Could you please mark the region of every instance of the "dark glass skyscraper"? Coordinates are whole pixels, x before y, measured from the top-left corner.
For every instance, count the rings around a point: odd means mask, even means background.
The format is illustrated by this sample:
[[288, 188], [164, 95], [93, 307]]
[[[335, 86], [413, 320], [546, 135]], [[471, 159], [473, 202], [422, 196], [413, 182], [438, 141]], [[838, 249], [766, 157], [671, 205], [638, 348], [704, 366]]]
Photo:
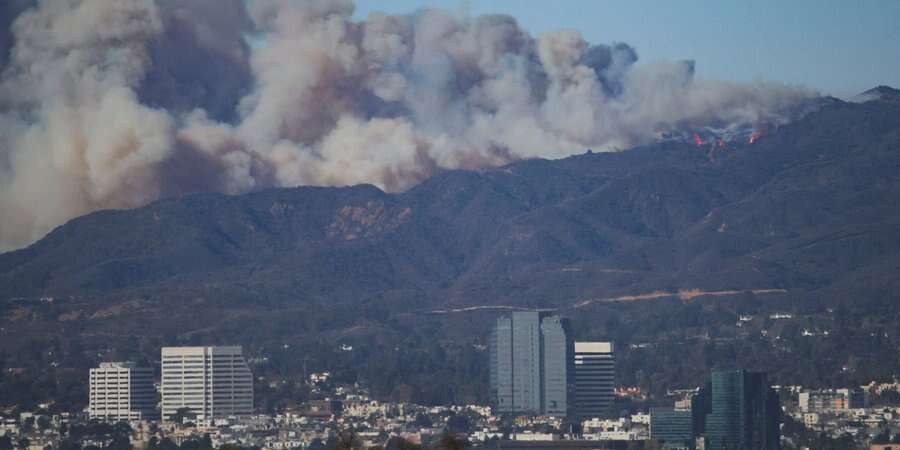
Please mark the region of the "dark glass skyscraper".
[[777, 393], [769, 386], [765, 373], [741, 371], [714, 371], [710, 381], [691, 398], [691, 411], [655, 409], [651, 412], [651, 437], [664, 442], [664, 448], [695, 448], [696, 441], [701, 438], [705, 450], [780, 450], [780, 432], [781, 408]]
[[514, 312], [511, 316], [498, 318], [490, 338], [490, 374], [491, 392], [497, 411], [502, 414], [541, 414], [563, 416], [568, 414], [572, 384], [572, 346], [566, 319], [537, 312]]
[[779, 426], [781, 418], [780, 402], [776, 392], [769, 387], [765, 373], [738, 371], [717, 371], [712, 374], [710, 382], [702, 389], [692, 404], [695, 419], [703, 418], [703, 423], [698, 427], [706, 441], [706, 448], [713, 450], [727, 449], [742, 450], [765, 450], [780, 449], [780, 431]]
[[694, 422], [692, 416], [692, 411], [685, 411], [662, 408], [652, 408], [650, 412], [650, 435], [652, 439], [662, 442], [664, 449], [695, 449], [694, 440]]

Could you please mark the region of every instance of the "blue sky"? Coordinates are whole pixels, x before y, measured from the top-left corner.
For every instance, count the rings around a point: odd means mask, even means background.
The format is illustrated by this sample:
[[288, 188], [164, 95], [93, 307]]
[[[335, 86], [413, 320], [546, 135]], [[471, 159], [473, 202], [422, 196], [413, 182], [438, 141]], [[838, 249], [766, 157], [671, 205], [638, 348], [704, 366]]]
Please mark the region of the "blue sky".
[[886, 84], [900, 88], [900, 0], [829, 0], [681, 1], [559, 0], [550, 2], [534, 0], [488, 0], [474, 1], [446, 0], [357, 0], [356, 18], [365, 18], [370, 12], [407, 13], [423, 7], [436, 7], [467, 12], [471, 14], [502, 13], [511, 15], [535, 35], [563, 28], [577, 29], [592, 43], [627, 42], [636, 48], [642, 61], [695, 59], [698, 77], [742, 81], [760, 78], [804, 85], [835, 96], [850, 96], [879, 84]]

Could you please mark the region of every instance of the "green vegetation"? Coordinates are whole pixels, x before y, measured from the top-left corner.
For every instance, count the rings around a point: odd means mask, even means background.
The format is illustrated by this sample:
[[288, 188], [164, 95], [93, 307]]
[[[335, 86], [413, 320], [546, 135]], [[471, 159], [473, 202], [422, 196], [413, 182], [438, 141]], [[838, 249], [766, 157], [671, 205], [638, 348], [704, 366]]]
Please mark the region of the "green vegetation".
[[[84, 407], [88, 368], [100, 361], [128, 359], [155, 365], [162, 345], [243, 344], [257, 378], [257, 404], [266, 411], [292, 406], [313, 396], [303, 379], [311, 371], [331, 371], [337, 383], [363, 383], [379, 398], [430, 404], [487, 400], [486, 337], [498, 310], [437, 314], [428, 311], [474, 305], [555, 308], [571, 318], [579, 339], [612, 339], [618, 346], [619, 385], [637, 385], [652, 393], [696, 385], [712, 367], [738, 366], [771, 372], [773, 383], [841, 387], [900, 375], [895, 349], [900, 347], [900, 251], [900, 169], [900, 104], [888, 102], [853, 104], [834, 101], [820, 111], [776, 131], [752, 146], [739, 145], [715, 158], [693, 145], [668, 141], [619, 153], [587, 154], [556, 161], [528, 160], [495, 170], [441, 172], [404, 194], [387, 194], [373, 187], [273, 189], [240, 196], [198, 194], [164, 200], [135, 210], [98, 212], [69, 222], [29, 248], [0, 256], [0, 400], [29, 407], [52, 399], [57, 409]], [[655, 292], [673, 294], [656, 300], [602, 301]], [[691, 289], [732, 294], [696, 296]], [[791, 319], [769, 319], [775, 312], [792, 314]]]

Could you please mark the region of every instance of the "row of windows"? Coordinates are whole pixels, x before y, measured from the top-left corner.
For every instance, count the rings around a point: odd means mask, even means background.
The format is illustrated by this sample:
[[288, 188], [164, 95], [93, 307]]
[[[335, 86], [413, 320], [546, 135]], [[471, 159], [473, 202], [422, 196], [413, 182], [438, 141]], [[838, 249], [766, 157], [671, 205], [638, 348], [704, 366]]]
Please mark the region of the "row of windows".
[[220, 376], [224, 377], [233, 376], [242, 376], [251, 377], [252, 373], [247, 370], [224, 370], [202, 371], [198, 370], [194, 371], [174, 371], [176, 370], [169, 371], [167, 370], [162, 372], [162, 377], [166, 378], [186, 376], [200, 377], [205, 376]]
[[144, 379], [153, 377], [153, 372], [146, 372], [148, 373], [134, 374], [125, 374], [115, 375], [117, 374], [90, 373], [89, 378], [92, 379], [118, 380], [137, 379]]
[[162, 385], [162, 390], [169, 390], [173, 389], [178, 390], [184, 389], [197, 390], [207, 388], [213, 390], [225, 390], [244, 387], [248, 388], [252, 386], [252, 384], [249, 380], [244, 382], [222, 383], [223, 382], [205, 383], [200, 381], [170, 382], [164, 382]]
[[207, 392], [195, 390], [168, 390], [163, 392], [163, 397], [198, 397], [205, 396], [209, 397], [213, 395], [234, 395], [248, 393], [252, 393], [252, 389], [237, 389], [223, 392]]
[[240, 377], [236, 376], [232, 377], [193, 377], [168, 377], [161, 379], [163, 385], [167, 384], [178, 385], [184, 383], [203, 383], [219, 385], [239, 384], [241, 383], [252, 384], [252, 377]]
[[142, 398], [147, 397], [154, 396], [156, 392], [154, 391], [144, 391], [146, 392], [132, 393], [113, 393], [95, 392], [91, 392], [89, 396], [91, 398]]
[[227, 396], [245, 394], [250, 393], [245, 391], [246, 392], [234, 393], [222, 393], [218, 394], [202, 393], [192, 393], [188, 392], [182, 393], [167, 393], [163, 394], [163, 399], [168, 401], [169, 400], [174, 400], [183, 398], [194, 399], [199, 399], [204, 398], [208, 399], [213, 398], [214, 395], [219, 397], [223, 396]]
[[162, 365], [184, 365], [189, 364], [196, 365], [209, 364], [213, 363], [218, 364], [222, 363], [225, 364], [242, 364], [246, 361], [242, 358], [226, 358], [224, 359], [216, 358], [214, 359], [165, 359], [162, 361]]

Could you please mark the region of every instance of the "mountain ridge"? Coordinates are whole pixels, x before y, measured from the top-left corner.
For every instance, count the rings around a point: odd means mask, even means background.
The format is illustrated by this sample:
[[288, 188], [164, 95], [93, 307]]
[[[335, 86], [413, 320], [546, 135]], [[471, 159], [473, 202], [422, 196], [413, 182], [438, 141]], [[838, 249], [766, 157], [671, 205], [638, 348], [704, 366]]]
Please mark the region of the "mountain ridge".
[[[403, 193], [386, 193], [371, 185], [334, 188], [308, 187], [272, 189], [236, 196], [202, 193], [161, 200], [134, 210], [96, 212], [70, 221], [28, 248], [0, 255], [0, 347], [17, 364], [40, 364], [23, 348], [57, 345], [72, 365], [110, 354], [151, 358], [159, 344], [239, 343], [277, 363], [258, 370], [267, 375], [289, 376], [306, 357], [312, 366], [372, 381], [378, 394], [391, 395], [399, 382], [414, 385], [423, 403], [485, 399], [483, 351], [490, 320], [508, 308], [552, 308], [571, 316], [581, 339], [609, 339], [621, 344], [621, 383], [639, 383], [640, 372], [658, 371], [656, 386], [677, 385], [715, 364], [734, 362], [772, 372], [776, 380], [803, 372], [814, 378], [826, 365], [844, 382], [888, 374], [899, 367], [882, 364], [850, 374], [838, 370], [849, 361], [877, 361], [900, 344], [900, 337], [871, 338], [900, 319], [896, 305], [900, 258], [900, 104], [882, 101], [851, 103], [834, 100], [800, 120], [767, 132], [754, 143], [733, 141], [724, 147], [671, 140], [616, 153], [587, 153], [558, 160], [525, 160], [492, 169], [441, 172]], [[798, 327], [859, 320], [858, 330], [847, 328], [825, 347], [829, 357], [808, 360], [734, 326], [736, 315], [788, 310], [805, 321], [777, 327], [784, 336], [800, 335]], [[709, 342], [690, 337], [722, 335], [732, 359], [709, 356]], [[633, 350], [628, 345], [656, 342], [659, 350]], [[333, 349], [345, 341], [357, 349], [350, 356]], [[447, 386], [432, 386], [435, 375], [449, 380]], [[674, 354], [685, 354], [686, 361], [671, 361]], [[66, 348], [73, 336], [80, 347]]]
[[[413, 286], [448, 283], [449, 272], [436, 266], [446, 266], [458, 276], [467, 276], [460, 263], [480, 268], [503, 257], [499, 245], [514, 246], [523, 252], [530, 239], [538, 239], [536, 253], [522, 257], [542, 260], [541, 252], [580, 261], [611, 255], [617, 243], [632, 240], [646, 241], [689, 236], [692, 231], [710, 237], [709, 222], [722, 219], [717, 226], [725, 231], [734, 226], [719, 216], [725, 211], [736, 213], [734, 202], [769, 198], [789, 188], [792, 171], [811, 171], [835, 162], [798, 154], [798, 142], [788, 142], [781, 131], [755, 146], [744, 145], [719, 156], [723, 161], [712, 161], [701, 149], [686, 143], [662, 143], [614, 154], [586, 154], [555, 161], [529, 160], [476, 172], [445, 171], [403, 193], [389, 194], [371, 185], [336, 188], [306, 187], [264, 190], [240, 196], [201, 193], [162, 200], [135, 210], [101, 211], [72, 220], [29, 248], [0, 255], [0, 277], [5, 277], [6, 295], [11, 284], [31, 295], [64, 295], [74, 289], [116, 289], [143, 285], [202, 268], [215, 270], [251, 264], [254, 257], [276, 257], [288, 250], [306, 254], [332, 245], [339, 254], [357, 247], [403, 244], [396, 240], [398, 229], [408, 238], [418, 233], [419, 243], [432, 248], [407, 270], [423, 269]], [[99, 270], [96, 275], [52, 261], [54, 248], [76, 254], [80, 265]], [[409, 257], [396, 248], [377, 250], [398, 261]], [[555, 226], [575, 241], [565, 243], [548, 230]], [[793, 153], [777, 154], [769, 148], [793, 144]], [[770, 159], [741, 156], [740, 152], [765, 151]], [[112, 278], [113, 285], [77, 279], [79, 273], [88, 279]], [[26, 272], [42, 259], [52, 259], [36, 273]], [[783, 175], [759, 184], [769, 169]], [[491, 242], [493, 250], [476, 254], [476, 249]], [[786, 167], [776, 167], [786, 154], [802, 161], [781, 161]], [[445, 235], [428, 244], [423, 241], [436, 233]], [[454, 248], [440, 248], [439, 241], [454, 242]], [[109, 237], [132, 233], [127, 242]], [[117, 220], [131, 216], [134, 223], [117, 224]], [[253, 257], [246, 252], [253, 245], [260, 254]], [[830, 109], [855, 108], [848, 103]], [[175, 243], [186, 232], [190, 238]], [[545, 233], [536, 238], [526, 233]]]

